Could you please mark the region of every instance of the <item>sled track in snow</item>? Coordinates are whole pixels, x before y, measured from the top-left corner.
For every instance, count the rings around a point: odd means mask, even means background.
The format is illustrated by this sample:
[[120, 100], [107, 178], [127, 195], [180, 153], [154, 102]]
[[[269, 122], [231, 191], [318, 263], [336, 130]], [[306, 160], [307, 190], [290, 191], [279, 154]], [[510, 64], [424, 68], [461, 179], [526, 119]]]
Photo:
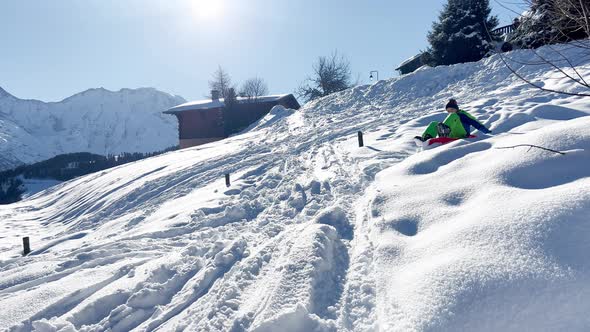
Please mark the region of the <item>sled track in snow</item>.
[[[176, 222], [165, 229], [118, 236], [116, 242], [134, 244], [126, 247], [128, 259], [138, 259], [137, 263], [124, 269], [118, 269], [115, 275], [73, 296], [67, 296], [33, 316], [24, 326], [42, 318], [63, 317], [79, 328], [84, 325], [113, 326], [118, 330], [137, 328], [148, 331], [177, 326], [179, 321], [190, 322], [188, 328], [212, 330], [227, 328], [230, 321], [235, 331], [259, 325], [282, 308], [289, 307], [282, 297], [291, 283], [307, 284], [308, 292], [288, 295], [294, 303], [308, 303], [308, 310], [322, 319], [337, 321], [352, 258], [349, 250], [355, 236], [352, 225], [357, 217], [353, 205], [370, 182], [375, 171], [358, 168], [355, 159], [334, 149], [334, 139], [355, 134], [355, 129], [346, 128], [329, 134], [319, 129], [300, 133], [301, 141], [267, 132], [266, 141], [273, 145], [248, 143], [236, 152], [204, 161], [162, 176], [169, 166], [156, 166], [122, 183], [116, 169], [111, 176], [115, 187], [107, 188], [98, 196], [91, 194], [97, 174], [81, 180], [79, 186], [88, 186], [87, 194], [59, 211], [29, 209], [48, 224], [63, 222], [69, 231], [88, 232], [106, 220], [112, 220], [126, 214], [135, 214], [128, 227], [141, 226], [162, 204], [189, 194], [197, 188], [220, 180], [222, 173], [241, 173], [232, 187], [221, 194], [237, 204], [235, 216], [222, 209], [198, 208], [184, 221]], [[62, 265], [69, 267], [56, 274], [5, 288], [2, 292], [9, 296], [13, 291], [30, 288], [33, 284], [54, 283], [101, 266], [107, 270], [115, 265], [102, 263], [100, 258], [91, 256], [91, 252], [116, 253], [119, 249], [109, 245], [96, 245], [73, 251]], [[186, 272], [175, 271], [179, 276], [173, 284], [155, 282], [163, 265], [154, 265], [145, 260], [167, 261], [179, 256], [171, 254], [175, 248], [196, 248], [180, 253], [180, 260], [193, 261], [194, 267]], [[125, 292], [112, 293], [107, 290], [137, 273], [143, 269], [149, 278]], [[254, 305], [248, 296], [273, 279], [281, 281]], [[298, 272], [287, 267], [304, 264], [309, 255], [318, 255], [331, 263], [325, 266], [318, 261], [309, 265], [309, 270]], [[90, 307], [83, 299], [93, 296], [96, 303], [102, 303], [102, 319], [89, 319]], [[159, 304], [159, 311], [134, 306], [138, 297]], [[241, 249], [223, 259], [223, 251], [237, 244]], [[163, 293], [158, 300], [150, 299], [149, 289]], [[399, 160], [401, 156], [383, 154], [382, 161]], [[58, 192], [54, 199], [46, 202], [46, 206], [58, 203], [63, 195]], [[150, 242], [156, 246], [149, 253], [140, 253]], [[300, 234], [309, 234], [306, 241], [294, 241]], [[325, 180], [316, 178], [323, 172], [330, 174]], [[337, 207], [342, 213], [324, 210]], [[317, 220], [323, 212], [327, 221]], [[243, 307], [258, 308], [244, 312]], [[116, 193], [121, 199], [111, 201]], [[290, 130], [285, 122], [282, 130]], [[244, 148], [251, 152], [244, 156]], [[249, 205], [258, 200], [262, 203]]]
[[[397, 144], [405, 134], [438, 118], [433, 112], [440, 101], [450, 97], [472, 97], [473, 91], [491, 84], [498, 85], [468, 107], [484, 121], [497, 122], [505, 132], [549, 111], [540, 109], [525, 113], [531, 104], [546, 101], [523, 85], [512, 85], [500, 69], [476, 71], [468, 80], [460, 68], [433, 68], [427, 76], [422, 70], [401, 79], [354, 88], [313, 103], [287, 117], [271, 119], [247, 132], [214, 144], [178, 151], [78, 179], [49, 190], [44, 195], [0, 211], [4, 231], [14, 228], [33, 237], [36, 251], [26, 258], [16, 258], [16, 249], [3, 243], [0, 254], [11, 257], [0, 263], [0, 303], [6, 307], [18, 307], [17, 301], [34, 300], [43, 305], [0, 313], [0, 327], [8, 326], [17, 331], [30, 331], [35, 323], [74, 329], [125, 331], [157, 331], [180, 330], [207, 331], [265, 331], [287, 326], [302, 330], [347, 330], [379, 328], [383, 314], [378, 307], [374, 233], [381, 226], [402, 239], [417, 239], [421, 230], [409, 219], [375, 221], [374, 209], [379, 205], [380, 194], [374, 188], [376, 173], [406, 158], [411, 152], [401, 144], [402, 150], [388, 149], [387, 143]], [[440, 153], [409, 170], [417, 174], [435, 174], [453, 159], [456, 151], [471, 152], [472, 157], [489, 148], [488, 142], [461, 145], [450, 154]], [[465, 198], [458, 193], [444, 198], [450, 209], [463, 205]], [[365, 149], [356, 148], [356, 131], [365, 131]], [[226, 189], [222, 175], [231, 173], [232, 186]], [[502, 94], [521, 96], [511, 104]], [[503, 112], [504, 107], [520, 107], [519, 112]]]

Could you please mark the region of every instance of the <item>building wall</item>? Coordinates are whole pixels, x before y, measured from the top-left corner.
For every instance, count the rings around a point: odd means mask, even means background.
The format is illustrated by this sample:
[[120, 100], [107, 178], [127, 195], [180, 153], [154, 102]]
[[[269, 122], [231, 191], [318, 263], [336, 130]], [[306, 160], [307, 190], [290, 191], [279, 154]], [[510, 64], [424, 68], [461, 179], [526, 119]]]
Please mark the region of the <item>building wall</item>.
[[251, 102], [243, 102], [236, 105], [234, 108], [227, 111], [225, 120], [226, 124], [226, 133], [230, 135], [240, 131], [266, 115], [276, 104], [276, 102], [269, 103]]
[[226, 133], [229, 135], [236, 133], [257, 121], [269, 113], [274, 106], [281, 105], [287, 108], [299, 109], [300, 107], [295, 98], [291, 97], [291, 98], [286, 97], [279, 100], [271, 101], [266, 101], [264, 102], [255, 100], [241, 102], [236, 105], [234, 110], [230, 110], [226, 113], [227, 117], [225, 120], [226, 122]]
[[224, 137], [224, 122], [222, 109], [212, 109], [208, 110], [203, 110], [189, 111], [177, 114], [179, 123], [179, 136], [180, 140], [200, 139], [209, 138]]
[[230, 135], [237, 133], [264, 116], [276, 105], [282, 105], [288, 108], [292, 108], [299, 109], [299, 105], [294, 97], [273, 101], [251, 101], [241, 102], [235, 105], [234, 109], [226, 110], [222, 108], [204, 110], [184, 111], [176, 114], [179, 122], [179, 132], [180, 148], [185, 148], [204, 144], [220, 140]]
[[224, 137], [215, 137], [211, 138], [206, 138], [186, 139], [180, 139], [180, 149], [201, 145], [212, 142], [217, 141], [224, 139]]
[[421, 58], [418, 58], [413, 61], [407, 64], [402, 67], [400, 67], [400, 74], [404, 75], [415, 71], [423, 65]]

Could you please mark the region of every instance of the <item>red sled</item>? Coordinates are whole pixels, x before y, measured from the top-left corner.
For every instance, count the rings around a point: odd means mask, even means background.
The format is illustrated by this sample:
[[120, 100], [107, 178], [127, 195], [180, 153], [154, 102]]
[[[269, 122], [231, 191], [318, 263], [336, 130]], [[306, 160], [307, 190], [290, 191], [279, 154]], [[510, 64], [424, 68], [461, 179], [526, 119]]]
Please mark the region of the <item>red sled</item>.
[[[445, 144], [458, 140], [459, 138], [440, 137], [436, 138], [433, 138], [428, 140], [428, 146], [438, 143], [439, 144]], [[472, 135], [470, 135], [466, 138], [476, 138], [476, 136]]]

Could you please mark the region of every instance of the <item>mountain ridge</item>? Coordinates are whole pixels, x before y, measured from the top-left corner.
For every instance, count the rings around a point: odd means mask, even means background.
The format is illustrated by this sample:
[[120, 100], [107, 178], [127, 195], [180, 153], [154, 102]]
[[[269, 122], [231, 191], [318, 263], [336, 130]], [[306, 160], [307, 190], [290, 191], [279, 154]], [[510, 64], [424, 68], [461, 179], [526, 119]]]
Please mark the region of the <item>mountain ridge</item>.
[[46, 159], [62, 153], [87, 152], [102, 154], [129, 152], [151, 152], [161, 150], [177, 144], [177, 122], [173, 117], [161, 113], [168, 108], [186, 102], [184, 98], [148, 87], [132, 89], [126, 88], [114, 91], [103, 88], [91, 88], [75, 94], [57, 102], [46, 102], [34, 99], [20, 99], [0, 87], [0, 151], [3, 155], [0, 159], [0, 170]]
[[102, 87], [96, 87], [88, 88], [82, 91], [77, 92], [58, 101], [45, 101], [40, 99], [34, 98], [22, 98], [15, 95], [9, 92], [0, 85], [0, 98], [9, 97], [23, 101], [33, 101], [42, 103], [46, 104], [50, 104], [61, 103], [69, 99], [95, 91], [103, 91], [109, 93], [122, 93], [144, 91], [154, 91], [159, 93], [163, 93], [175, 98], [180, 98], [185, 99], [181, 96], [166, 92], [153, 87], [120, 88], [119, 90], [113, 90]]

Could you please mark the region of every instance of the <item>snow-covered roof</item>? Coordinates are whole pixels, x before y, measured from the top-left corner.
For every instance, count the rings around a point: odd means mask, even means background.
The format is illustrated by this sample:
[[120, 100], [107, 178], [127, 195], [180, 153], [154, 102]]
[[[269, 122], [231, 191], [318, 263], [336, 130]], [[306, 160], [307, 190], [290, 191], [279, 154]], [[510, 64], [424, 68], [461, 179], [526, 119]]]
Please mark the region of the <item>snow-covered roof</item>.
[[219, 100], [204, 100], [188, 102], [171, 108], [163, 113], [172, 113], [185, 111], [190, 110], [204, 110], [208, 109], [221, 108], [225, 106], [223, 99]]
[[399, 70], [401, 68], [414, 61], [418, 59], [422, 56], [423, 53], [420, 53], [402, 62], [395, 70]]
[[[210, 109], [221, 108], [225, 106], [224, 99], [223, 98], [216, 100], [204, 100], [188, 102], [171, 108], [163, 113], [172, 114], [180, 112], [189, 111], [206, 110]], [[291, 94], [283, 94], [279, 95], [274, 95], [255, 97], [257, 98], [249, 97], [238, 97], [237, 100], [239, 102], [272, 102], [277, 101], [290, 95]]]

